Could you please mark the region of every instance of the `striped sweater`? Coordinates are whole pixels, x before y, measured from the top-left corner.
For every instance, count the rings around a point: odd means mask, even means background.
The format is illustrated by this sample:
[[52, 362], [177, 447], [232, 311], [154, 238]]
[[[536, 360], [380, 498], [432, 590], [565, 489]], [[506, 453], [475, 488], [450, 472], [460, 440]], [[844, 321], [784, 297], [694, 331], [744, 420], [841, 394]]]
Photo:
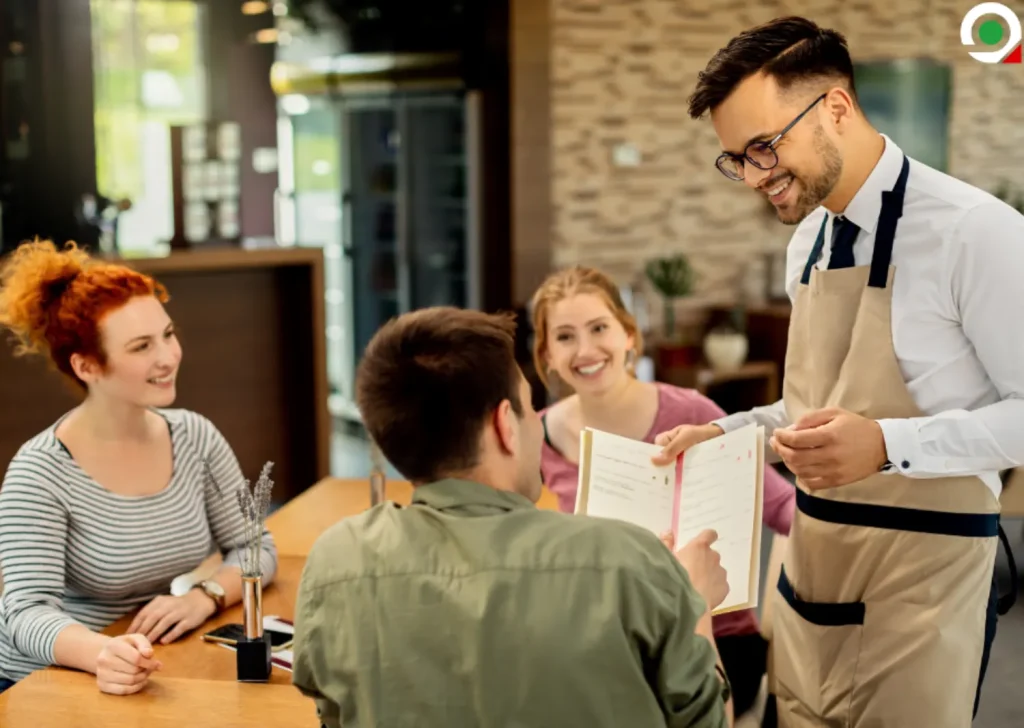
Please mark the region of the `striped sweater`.
[[[207, 418], [185, 409], [158, 410], [169, 424], [173, 453], [173, 475], [167, 487], [155, 495], [131, 497], [110, 493], [86, 474], [55, 435], [56, 423], [24, 444], [10, 463], [0, 490], [0, 569], [4, 588], [0, 601], [0, 678], [19, 680], [35, 670], [54, 664], [54, 642], [64, 628], [76, 622], [97, 632], [169, 590], [171, 580], [198, 567], [215, 549], [223, 553], [227, 564], [239, 565], [244, 527], [236, 494], [244, 478], [232, 448]], [[261, 561], [265, 580], [272, 579], [278, 563], [272, 536], [264, 531]]]

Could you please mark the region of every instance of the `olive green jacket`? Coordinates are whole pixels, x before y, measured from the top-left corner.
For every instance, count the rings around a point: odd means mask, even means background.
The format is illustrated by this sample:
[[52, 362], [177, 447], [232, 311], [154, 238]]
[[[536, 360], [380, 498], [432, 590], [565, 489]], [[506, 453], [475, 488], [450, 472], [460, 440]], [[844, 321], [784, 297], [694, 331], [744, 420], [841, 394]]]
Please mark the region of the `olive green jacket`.
[[466, 481], [444, 480], [417, 488], [409, 508], [387, 502], [337, 524], [317, 540], [305, 567], [297, 599], [293, 683], [314, 700], [326, 728], [413, 727], [634, 728], [673, 727], [718, 728], [728, 725], [713, 646], [693, 631], [705, 607], [678, 561], [652, 533], [622, 522], [539, 510], [526, 497]]

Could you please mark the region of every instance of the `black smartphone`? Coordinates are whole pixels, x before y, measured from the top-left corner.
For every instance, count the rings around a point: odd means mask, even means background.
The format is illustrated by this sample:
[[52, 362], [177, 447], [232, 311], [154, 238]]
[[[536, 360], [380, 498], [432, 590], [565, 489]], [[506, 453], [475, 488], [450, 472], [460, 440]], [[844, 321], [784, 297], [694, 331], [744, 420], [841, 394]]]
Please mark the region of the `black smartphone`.
[[[209, 642], [217, 642], [234, 646], [240, 640], [244, 639], [244, 628], [242, 624], [232, 623], [221, 626], [203, 635], [202, 639]], [[290, 643], [294, 635], [279, 631], [264, 629], [266, 633], [270, 635], [272, 648], [279, 648]]]

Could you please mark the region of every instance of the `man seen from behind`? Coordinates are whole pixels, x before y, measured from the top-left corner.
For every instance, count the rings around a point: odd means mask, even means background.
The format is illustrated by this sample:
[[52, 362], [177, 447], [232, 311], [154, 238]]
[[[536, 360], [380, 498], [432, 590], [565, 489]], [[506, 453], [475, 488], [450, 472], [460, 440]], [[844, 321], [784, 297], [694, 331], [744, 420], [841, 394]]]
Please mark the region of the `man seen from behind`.
[[528, 726], [532, 728], [673, 727], [719, 728], [731, 724], [731, 705], [712, 635], [710, 610], [724, 599], [728, 585], [707, 532], [674, 555], [655, 535], [627, 523], [539, 510], [542, 425], [531, 404], [530, 388], [513, 357], [514, 319], [452, 308], [431, 308], [403, 315], [382, 327], [365, 351], [357, 377], [357, 400], [367, 430], [387, 458], [415, 487], [411, 506], [386, 502], [336, 524], [316, 541], [304, 570], [296, 607], [293, 683], [314, 700], [326, 728], [366, 726]]

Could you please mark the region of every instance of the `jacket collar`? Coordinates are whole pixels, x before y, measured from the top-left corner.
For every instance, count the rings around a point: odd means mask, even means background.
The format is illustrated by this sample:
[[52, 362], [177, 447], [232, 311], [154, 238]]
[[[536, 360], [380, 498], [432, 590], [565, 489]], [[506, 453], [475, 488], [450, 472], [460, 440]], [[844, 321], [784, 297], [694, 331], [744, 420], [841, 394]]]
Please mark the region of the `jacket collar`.
[[483, 484], [461, 479], [449, 478], [419, 486], [414, 489], [411, 503], [425, 505], [437, 510], [460, 509], [470, 509], [474, 511], [500, 511], [504, 512], [535, 508], [535, 504], [526, 497], [517, 493], [499, 490]]

